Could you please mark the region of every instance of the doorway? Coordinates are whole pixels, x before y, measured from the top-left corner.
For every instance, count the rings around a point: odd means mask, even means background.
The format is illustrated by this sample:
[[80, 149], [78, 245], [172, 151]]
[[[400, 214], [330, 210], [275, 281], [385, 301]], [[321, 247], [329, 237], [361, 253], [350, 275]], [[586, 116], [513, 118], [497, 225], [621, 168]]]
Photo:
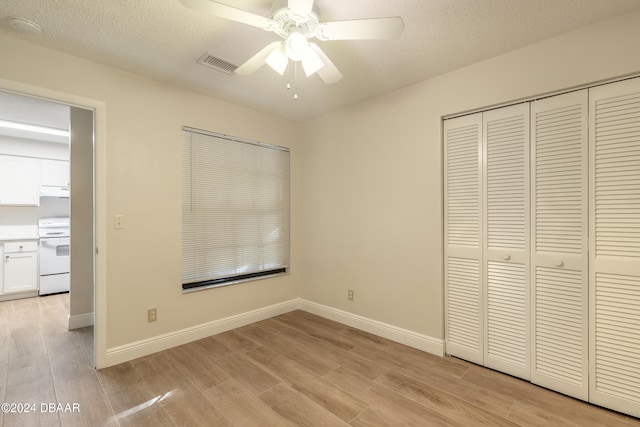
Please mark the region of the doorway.
[[[72, 105], [67, 103], [34, 97], [26, 94], [0, 90], [0, 120], [5, 124], [20, 123], [36, 127], [36, 133], [25, 133], [8, 136], [0, 128], [0, 154], [17, 158], [27, 158], [50, 162], [66, 163], [70, 187], [67, 197], [42, 193], [38, 204], [27, 206], [0, 206], [0, 225], [7, 226], [18, 225], [26, 227], [37, 227], [38, 219], [44, 217], [70, 217], [70, 274], [68, 299], [60, 303], [40, 305], [66, 310], [65, 317], [66, 329], [71, 330], [94, 325], [95, 257], [95, 178], [94, 165], [95, 115], [93, 109]], [[57, 141], [35, 136], [39, 128], [65, 130], [69, 133], [66, 139], [66, 159], [60, 134]], [[91, 349], [91, 358], [94, 354], [92, 338]], [[36, 294], [30, 298], [45, 298]], [[25, 299], [24, 306], [28, 305]]]

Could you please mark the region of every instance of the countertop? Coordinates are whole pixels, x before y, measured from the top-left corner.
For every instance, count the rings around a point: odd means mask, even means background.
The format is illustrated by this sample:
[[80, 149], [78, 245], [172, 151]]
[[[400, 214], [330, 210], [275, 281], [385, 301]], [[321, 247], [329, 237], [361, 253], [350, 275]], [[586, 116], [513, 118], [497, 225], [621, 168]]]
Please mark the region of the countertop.
[[15, 240], [35, 240], [39, 239], [38, 229], [38, 225], [18, 225], [14, 226], [0, 226], [0, 241]]

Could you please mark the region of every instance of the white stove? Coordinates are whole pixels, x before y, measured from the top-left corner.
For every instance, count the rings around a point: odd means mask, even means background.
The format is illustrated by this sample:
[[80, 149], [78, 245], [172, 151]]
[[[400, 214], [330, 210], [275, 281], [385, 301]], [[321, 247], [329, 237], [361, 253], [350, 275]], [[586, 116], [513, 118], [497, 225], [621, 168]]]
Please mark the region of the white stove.
[[68, 292], [70, 288], [70, 217], [57, 217], [55, 218], [43, 218], [39, 220], [40, 252], [39, 250], [40, 268], [40, 273], [39, 294], [44, 295], [63, 292]]

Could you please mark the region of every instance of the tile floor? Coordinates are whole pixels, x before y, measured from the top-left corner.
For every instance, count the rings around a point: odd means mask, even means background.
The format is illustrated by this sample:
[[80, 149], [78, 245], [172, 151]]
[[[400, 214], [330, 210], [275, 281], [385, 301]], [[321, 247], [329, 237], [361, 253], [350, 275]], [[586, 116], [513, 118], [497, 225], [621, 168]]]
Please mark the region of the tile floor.
[[92, 368], [93, 336], [92, 327], [67, 332], [68, 294], [0, 303], [0, 402], [35, 405], [33, 412], [0, 414], [0, 425], [11, 426], [335, 426], [343, 425], [366, 426], [640, 426], [640, 420], [587, 404], [533, 385], [524, 381], [450, 357], [440, 358], [301, 311], [297, 311], [98, 371]]

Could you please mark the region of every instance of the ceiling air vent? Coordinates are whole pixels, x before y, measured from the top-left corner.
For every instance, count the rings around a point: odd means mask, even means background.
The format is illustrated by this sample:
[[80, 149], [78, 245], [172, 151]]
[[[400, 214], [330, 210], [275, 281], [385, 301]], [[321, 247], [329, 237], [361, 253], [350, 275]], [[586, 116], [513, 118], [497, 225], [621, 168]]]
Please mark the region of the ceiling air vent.
[[214, 56], [207, 52], [205, 52], [196, 62], [200, 64], [219, 71], [223, 72], [227, 74], [233, 74], [238, 67], [238, 66], [230, 63], [218, 57]]

